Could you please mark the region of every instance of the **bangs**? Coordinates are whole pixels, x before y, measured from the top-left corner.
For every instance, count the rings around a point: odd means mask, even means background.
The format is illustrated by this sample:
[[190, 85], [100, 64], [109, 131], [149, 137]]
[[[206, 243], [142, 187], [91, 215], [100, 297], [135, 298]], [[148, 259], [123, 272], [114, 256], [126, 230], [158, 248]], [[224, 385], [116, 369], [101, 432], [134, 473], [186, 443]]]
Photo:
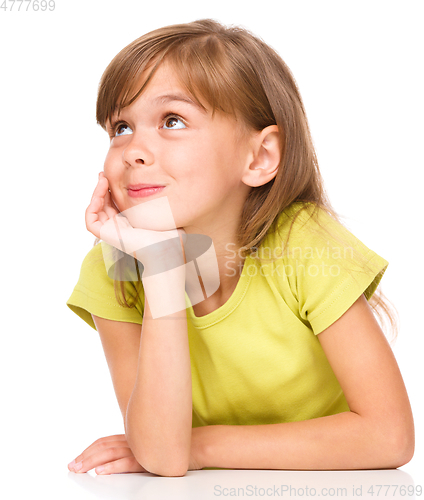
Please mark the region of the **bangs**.
[[[208, 105], [212, 115], [217, 111], [232, 115], [237, 119], [239, 114], [250, 117], [254, 109], [262, 108], [261, 99], [248, 87], [249, 75], [240, 73], [240, 66], [233, 63], [228, 55], [230, 51], [215, 34], [204, 35], [190, 38], [179, 37], [170, 43], [169, 37], [149, 44], [149, 36], [145, 41], [142, 37], [125, 48], [116, 56], [105, 70], [99, 86], [96, 115], [97, 122], [106, 130], [106, 122], [122, 109], [132, 104], [142, 93], [152, 78], [160, 64], [164, 62], [173, 68], [176, 76], [191, 98], [206, 111]], [[237, 49], [233, 45], [232, 50]]]

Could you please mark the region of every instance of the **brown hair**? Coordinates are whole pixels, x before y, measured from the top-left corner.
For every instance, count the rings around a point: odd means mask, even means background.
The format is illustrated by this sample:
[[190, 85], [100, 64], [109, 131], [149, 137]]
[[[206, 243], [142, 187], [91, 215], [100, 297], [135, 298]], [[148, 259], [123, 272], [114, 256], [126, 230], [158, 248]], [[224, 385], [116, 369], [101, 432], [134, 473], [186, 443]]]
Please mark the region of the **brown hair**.
[[[201, 98], [211, 107], [212, 113], [218, 112], [227, 113], [235, 117], [247, 129], [259, 131], [270, 125], [277, 125], [282, 133], [281, 148], [281, 160], [276, 177], [264, 185], [251, 188], [243, 208], [237, 237], [242, 255], [252, 254], [252, 249], [259, 247], [267, 233], [277, 230], [276, 223], [281, 213], [295, 202], [304, 203], [310, 217], [315, 217], [321, 209], [342, 225], [340, 217], [333, 208], [325, 191], [302, 100], [294, 78], [290, 70], [278, 54], [262, 40], [241, 27], [226, 27], [211, 19], [205, 19], [189, 23], [172, 25], [155, 30], [140, 37], [118, 53], [105, 70], [99, 85], [96, 115], [97, 121], [105, 130], [107, 121], [117, 112], [134, 102], [149, 82], [160, 63], [165, 60], [174, 68], [182, 84], [197, 103], [204, 107]], [[394, 334], [392, 341], [397, 337], [396, 311], [378, 287], [368, 302], [383, 326], [385, 317], [391, 326]], [[129, 304], [125, 298], [124, 287], [121, 281], [122, 304], [132, 308], [136, 302]], [[302, 207], [292, 218], [290, 230], [303, 209]], [[150, 72], [141, 86], [142, 77], [148, 69]]]

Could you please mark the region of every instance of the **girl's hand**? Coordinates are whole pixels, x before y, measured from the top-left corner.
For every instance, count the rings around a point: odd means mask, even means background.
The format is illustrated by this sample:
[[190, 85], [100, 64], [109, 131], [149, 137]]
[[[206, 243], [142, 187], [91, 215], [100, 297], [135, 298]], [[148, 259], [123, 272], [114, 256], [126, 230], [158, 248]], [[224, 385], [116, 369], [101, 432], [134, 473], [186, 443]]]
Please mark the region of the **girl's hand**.
[[[148, 472], [136, 460], [127, 442], [124, 434], [105, 437], [98, 439], [87, 448], [72, 462], [68, 465], [68, 469], [73, 472], [80, 473], [87, 472], [94, 468], [97, 474], [106, 475], [120, 473], [131, 473]], [[197, 449], [192, 442], [189, 470], [198, 470], [202, 468], [198, 462], [198, 458], [195, 455], [195, 449]], [[81, 464], [79, 468], [75, 465]]]
[[114, 435], [98, 439], [87, 448], [72, 462], [68, 466], [70, 471], [79, 473], [86, 472], [94, 468], [97, 474], [106, 474], [136, 472], [147, 472], [136, 460], [126, 440], [125, 435]]
[[183, 228], [160, 231], [133, 227], [125, 216], [118, 210], [111, 197], [107, 178], [100, 171], [98, 183], [94, 191], [90, 204], [86, 210], [85, 217], [87, 229], [98, 238], [112, 246], [140, 260], [145, 267], [149, 267], [155, 273], [181, 266], [184, 262], [184, 245], [177, 240], [179, 235], [184, 241], [185, 233]]
[[119, 211], [113, 202], [109, 189], [108, 181], [103, 172], [100, 172], [98, 182], [93, 194], [90, 204], [86, 210], [85, 215], [86, 227], [92, 234], [98, 238], [100, 238], [100, 228], [109, 220], [119, 213]]
[[[184, 264], [183, 254], [185, 231], [181, 228], [162, 231], [133, 227], [130, 223], [127, 217], [122, 213], [114, 215], [101, 226], [100, 231], [100, 238], [106, 243], [139, 260], [145, 267], [150, 268], [157, 273], [180, 266]], [[134, 207], [131, 209], [136, 209], [139, 207]]]

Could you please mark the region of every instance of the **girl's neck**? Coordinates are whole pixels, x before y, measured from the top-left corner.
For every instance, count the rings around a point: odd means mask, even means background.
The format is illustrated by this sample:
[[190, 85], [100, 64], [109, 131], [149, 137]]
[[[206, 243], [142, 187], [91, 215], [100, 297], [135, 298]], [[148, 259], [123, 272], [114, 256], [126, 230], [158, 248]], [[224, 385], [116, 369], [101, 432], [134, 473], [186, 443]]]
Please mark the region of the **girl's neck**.
[[[226, 231], [219, 234], [208, 235], [212, 240], [219, 272], [219, 286], [217, 290], [205, 300], [192, 307], [197, 317], [208, 314], [222, 306], [230, 298], [234, 291], [240, 278], [242, 272], [245, 259], [240, 254], [238, 245], [236, 242], [235, 234], [231, 235]], [[191, 228], [185, 228], [186, 233], [203, 234], [207, 234]], [[213, 283], [217, 278], [213, 276]], [[206, 275], [205, 279], [209, 279]]]

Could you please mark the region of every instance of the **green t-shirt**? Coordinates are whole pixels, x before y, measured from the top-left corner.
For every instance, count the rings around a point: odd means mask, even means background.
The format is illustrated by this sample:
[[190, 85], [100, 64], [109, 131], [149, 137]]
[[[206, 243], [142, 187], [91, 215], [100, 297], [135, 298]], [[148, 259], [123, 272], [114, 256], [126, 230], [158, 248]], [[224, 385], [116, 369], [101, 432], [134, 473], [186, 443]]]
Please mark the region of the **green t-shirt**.
[[[290, 234], [289, 246], [282, 250], [292, 218], [293, 210], [300, 204], [293, 204], [278, 216], [279, 230], [267, 234], [257, 253], [261, 259], [275, 258], [274, 262], [261, 261], [253, 256], [247, 257], [235, 290], [227, 302], [211, 313], [201, 317], [196, 317], [191, 306], [186, 309], [187, 317], [192, 379], [193, 427], [208, 425], [257, 425], [305, 420], [349, 411], [347, 401], [321, 346], [317, 335], [337, 320], [363, 294], [369, 301], [389, 263], [367, 247], [351, 233], [321, 210], [320, 221], [335, 235], [335, 239], [322, 232], [314, 219], [309, 218], [305, 211], [296, 220]], [[142, 323], [144, 295], [133, 310], [120, 306], [115, 297], [113, 280], [107, 276], [100, 244], [89, 251], [82, 264], [79, 280], [66, 305], [95, 329], [91, 314], [111, 320]], [[124, 282], [128, 295], [134, 296], [135, 288], [132, 282]], [[346, 244], [339, 243], [338, 236], [344, 236]]]

